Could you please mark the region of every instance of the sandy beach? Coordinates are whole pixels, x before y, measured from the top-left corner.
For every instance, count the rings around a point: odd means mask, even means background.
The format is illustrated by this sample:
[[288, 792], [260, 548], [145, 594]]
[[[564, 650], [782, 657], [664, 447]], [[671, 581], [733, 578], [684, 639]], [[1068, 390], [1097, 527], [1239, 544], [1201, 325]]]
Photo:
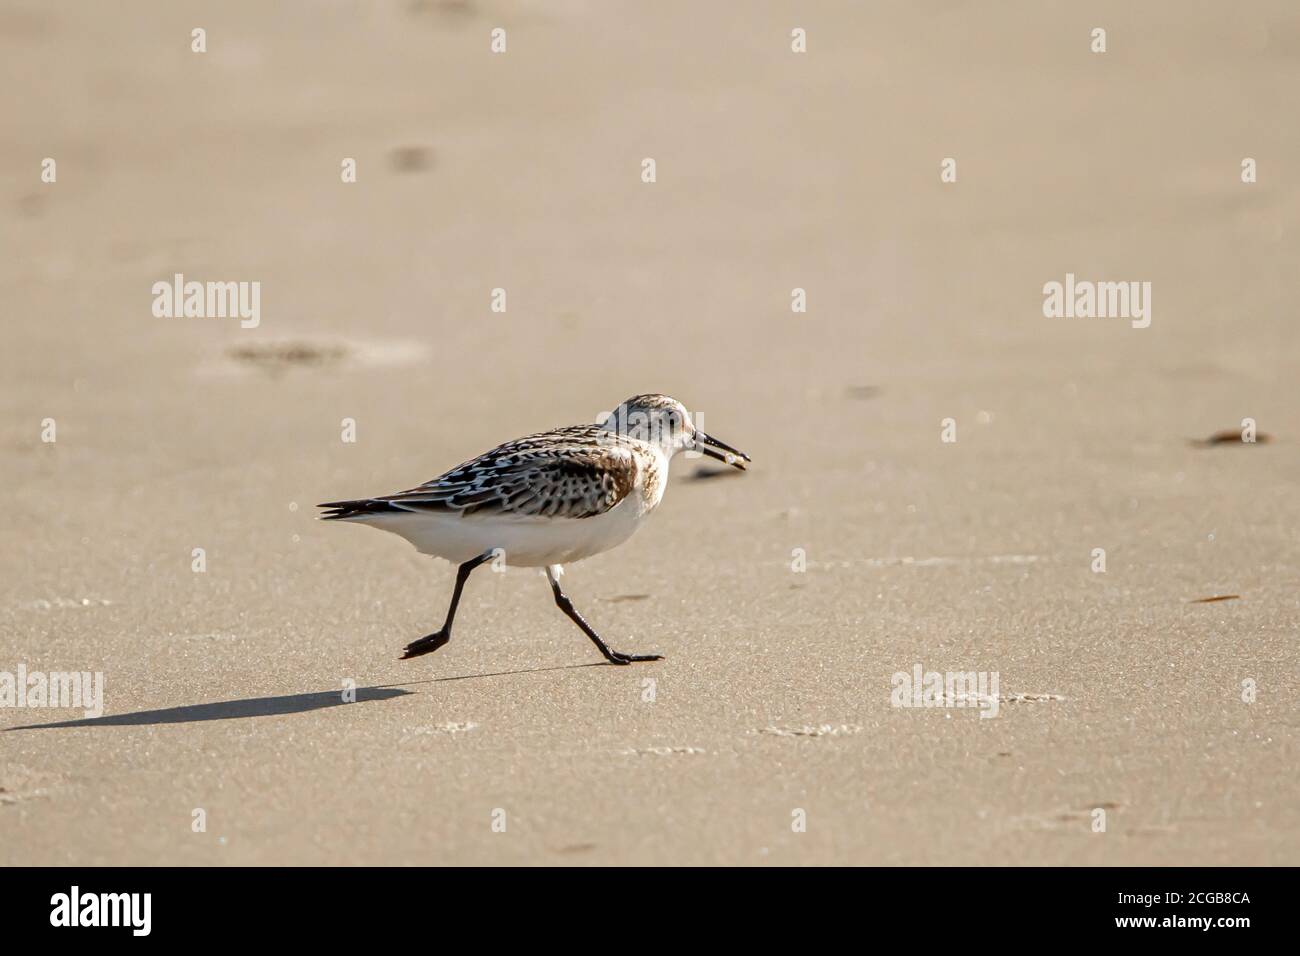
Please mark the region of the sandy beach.
[[[1300, 697], [1300, 345], [1295, 302], [1300, 213], [1300, 12], [1293, 3], [634, 3], [405, 0], [401, 2], [52, 4], [23, 0], [2, 5], [0, 446], [0, 864], [1274, 865], [1300, 863], [1297, 702]], [[455, 573], [390, 534], [316, 520], [316, 503], [407, 489], [509, 438], [595, 418], [632, 394], [670, 393], [754, 461], [745, 475], [678, 458], [662, 506], [625, 546], [566, 569], [568, 594], [615, 648], [665, 654], [663, 662], [612, 668], [557, 609], [538, 570], [478, 571], [467, 584], [452, 642], [436, 654], [399, 663], [402, 646], [440, 624]], [[258, 282], [258, 320], [156, 314], [155, 283]], [[102, 709], [5, 704], [2, 673], [102, 673]], [[996, 706], [897, 706], [895, 674], [996, 674]], [[1146, 315], [1045, 316], [1045, 284], [1137, 282]]]

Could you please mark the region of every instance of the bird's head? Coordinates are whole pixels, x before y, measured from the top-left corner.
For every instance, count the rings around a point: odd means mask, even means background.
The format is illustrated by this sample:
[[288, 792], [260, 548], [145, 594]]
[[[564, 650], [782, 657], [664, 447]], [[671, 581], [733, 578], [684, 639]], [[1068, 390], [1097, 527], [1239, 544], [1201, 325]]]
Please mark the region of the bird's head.
[[697, 429], [691, 416], [683, 404], [667, 395], [659, 394], [642, 394], [626, 400], [601, 421], [601, 426], [627, 437], [657, 445], [669, 459], [682, 451], [696, 451], [742, 470], [750, 459], [747, 455]]

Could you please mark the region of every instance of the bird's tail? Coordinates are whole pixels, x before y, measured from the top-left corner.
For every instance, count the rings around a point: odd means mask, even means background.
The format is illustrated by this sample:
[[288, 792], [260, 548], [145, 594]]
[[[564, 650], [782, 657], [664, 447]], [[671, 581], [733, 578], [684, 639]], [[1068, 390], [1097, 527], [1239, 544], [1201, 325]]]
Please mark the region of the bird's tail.
[[390, 513], [397, 513], [403, 511], [384, 499], [360, 499], [319, 504], [317, 507], [327, 510], [320, 517], [325, 520], [344, 520]]

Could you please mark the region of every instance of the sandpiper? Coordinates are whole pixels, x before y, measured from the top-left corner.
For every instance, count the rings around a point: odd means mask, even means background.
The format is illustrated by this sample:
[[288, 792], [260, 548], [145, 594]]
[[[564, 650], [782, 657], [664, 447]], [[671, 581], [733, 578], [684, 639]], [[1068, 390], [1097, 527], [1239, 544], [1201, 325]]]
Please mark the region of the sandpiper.
[[557, 605], [587, 635], [612, 665], [662, 659], [660, 654], [633, 655], [612, 651], [577, 611], [560, 586], [562, 566], [608, 550], [628, 539], [662, 499], [671, 458], [690, 449], [743, 470], [750, 457], [697, 429], [683, 404], [663, 394], [646, 394], [628, 399], [598, 424], [563, 427], [518, 439], [501, 445], [413, 489], [391, 495], [322, 504], [325, 519], [359, 522], [401, 535], [423, 553], [443, 558], [459, 566], [443, 627], [407, 645], [402, 660], [433, 652], [448, 643], [459, 599], [469, 574], [480, 565], [500, 555], [509, 566], [544, 567]]

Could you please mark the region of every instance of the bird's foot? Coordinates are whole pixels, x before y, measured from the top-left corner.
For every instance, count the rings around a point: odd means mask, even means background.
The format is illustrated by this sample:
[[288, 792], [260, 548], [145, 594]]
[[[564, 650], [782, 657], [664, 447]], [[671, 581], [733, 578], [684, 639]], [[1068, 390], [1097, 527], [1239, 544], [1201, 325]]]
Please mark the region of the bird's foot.
[[652, 654], [648, 655], [633, 655], [625, 654], [615, 651], [611, 651], [607, 656], [610, 663], [617, 665], [625, 665], [637, 662], [645, 662], [663, 660], [663, 655]]
[[450, 632], [444, 629], [419, 639], [407, 645], [400, 659], [404, 660], [434, 652], [450, 641]]

